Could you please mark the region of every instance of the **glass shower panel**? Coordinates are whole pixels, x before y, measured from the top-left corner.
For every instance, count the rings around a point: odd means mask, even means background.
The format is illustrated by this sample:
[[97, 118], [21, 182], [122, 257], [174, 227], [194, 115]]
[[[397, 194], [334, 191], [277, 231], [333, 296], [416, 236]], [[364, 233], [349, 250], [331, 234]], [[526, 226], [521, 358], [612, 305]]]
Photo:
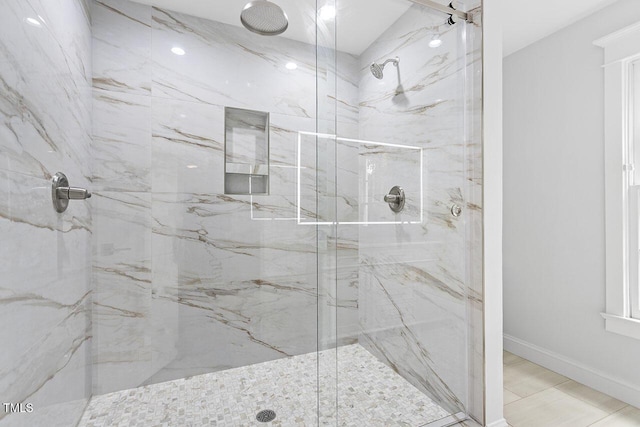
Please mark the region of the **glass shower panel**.
[[[281, 35], [268, 37], [248, 31], [239, 21], [245, 2], [226, 1], [207, 10], [206, 16], [193, 16], [181, 8], [182, 2], [173, 3], [174, 10], [117, 0], [94, 2], [94, 32], [100, 40], [94, 45], [98, 66], [94, 80], [102, 85], [98, 92], [130, 127], [120, 130], [129, 145], [120, 143], [146, 161], [131, 165], [131, 176], [143, 177], [142, 185], [130, 187], [131, 197], [148, 216], [148, 277], [141, 284], [132, 278], [126, 284], [139, 291], [141, 316], [118, 316], [94, 325], [101, 348], [113, 350], [95, 355], [104, 363], [96, 364], [96, 386], [102, 394], [148, 384], [148, 390], [168, 389], [186, 378], [186, 388], [209, 396], [202, 412], [226, 425], [252, 425], [261, 410], [273, 410], [281, 424], [317, 425], [318, 349], [317, 323], [319, 242], [326, 241], [318, 221], [334, 211], [321, 203], [334, 193], [317, 193], [332, 182], [334, 157], [316, 148], [316, 134], [331, 132], [334, 113], [325, 111], [326, 93], [335, 89], [321, 58], [333, 55], [330, 50], [323, 54], [316, 42], [316, 0], [302, 0], [282, 5], [289, 19], [289, 29]], [[120, 224], [110, 217], [100, 219], [99, 239], [127, 255], [111, 228]], [[136, 335], [121, 352], [119, 332], [127, 330]], [[117, 123], [113, 114], [94, 117], [102, 130], [106, 125]], [[114, 283], [105, 279], [94, 284], [108, 296]], [[106, 272], [116, 268], [106, 256], [101, 259]], [[299, 215], [312, 218], [311, 224], [300, 224]], [[122, 74], [118, 74], [112, 58], [119, 58]], [[301, 156], [301, 146], [306, 149], [309, 135], [310, 154]], [[158, 410], [173, 413], [171, 405]], [[132, 207], [122, 198], [123, 209]], [[131, 88], [131, 93], [122, 93], [122, 87]], [[109, 84], [125, 79], [120, 86]], [[186, 424], [177, 417], [175, 425]], [[323, 178], [324, 187], [315, 185]]]
[[[177, 356], [164, 370], [164, 379], [217, 372], [240, 387], [240, 405], [232, 411], [252, 422], [260, 410], [273, 410], [284, 424], [296, 418], [305, 424], [317, 422], [316, 368], [317, 268], [317, 228], [297, 225], [296, 200], [297, 145], [299, 132], [316, 132], [318, 119], [315, 34], [308, 35], [304, 40], [292, 40], [289, 32], [272, 38], [254, 34], [243, 27], [171, 13], [154, 12], [158, 33], [152, 40], [158, 70], [153, 77], [160, 97], [156, 103], [159, 121], [153, 147], [154, 194], [158, 183], [159, 212], [168, 206], [171, 214], [158, 220], [162, 231], [154, 246], [168, 245], [181, 268], [170, 296], [179, 303]], [[222, 171], [239, 162], [231, 157], [229, 136], [224, 147], [224, 127], [238, 129], [243, 127], [261, 135], [267, 129], [268, 142], [259, 159], [242, 159], [250, 168], [246, 176], [250, 185], [237, 191], [224, 191]], [[315, 1], [306, 0], [287, 10], [291, 28], [315, 25]], [[268, 174], [268, 194], [252, 194], [251, 178]], [[224, 123], [224, 108], [236, 112], [233, 124]], [[198, 128], [214, 132], [198, 140]], [[172, 46], [179, 46], [186, 55], [171, 54]], [[220, 382], [213, 377], [204, 383], [218, 388]], [[254, 117], [269, 121], [256, 128]], [[252, 145], [265, 140], [254, 135]], [[243, 169], [232, 170], [237, 177]]]
[[338, 243], [336, 239], [336, 209], [338, 201], [336, 173], [337, 160], [336, 141], [336, 117], [338, 105], [336, 94], [340, 77], [336, 71], [336, 65], [339, 52], [335, 50], [336, 36], [336, 0], [323, 0], [317, 2], [317, 20], [318, 100], [318, 130], [315, 141], [316, 180], [314, 190], [317, 204], [318, 266], [317, 294], [318, 302], [317, 332], [318, 336], [318, 415], [319, 425], [336, 425], [337, 416], [335, 403], [337, 395], [336, 369], [337, 359], [336, 330], [337, 324], [336, 314], [338, 307], [336, 291], [336, 256]]
[[376, 3], [376, 9], [338, 1], [336, 70], [337, 77], [335, 236], [335, 287], [332, 291], [336, 306], [319, 305], [321, 319], [324, 310], [336, 318], [332, 337], [336, 351], [336, 409], [338, 425], [427, 425], [432, 422], [450, 422], [465, 418], [469, 410], [469, 333], [469, 227], [470, 187], [468, 183], [472, 104], [471, 67], [473, 60], [467, 32], [472, 24], [462, 21], [450, 26], [448, 15], [408, 0], [385, 0]]

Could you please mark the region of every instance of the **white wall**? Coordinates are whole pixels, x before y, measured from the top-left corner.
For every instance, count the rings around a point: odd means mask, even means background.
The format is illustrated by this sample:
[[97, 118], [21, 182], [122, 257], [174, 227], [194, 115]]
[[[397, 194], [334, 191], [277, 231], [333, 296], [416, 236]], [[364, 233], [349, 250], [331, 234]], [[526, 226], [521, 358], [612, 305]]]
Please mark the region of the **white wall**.
[[483, 0], [483, 161], [484, 251], [484, 291], [485, 363], [485, 426], [500, 427], [507, 425], [503, 417], [503, 405], [502, 336], [502, 217], [502, 172], [501, 168], [503, 154], [502, 115], [502, 10], [503, 0]]
[[640, 405], [640, 341], [606, 332], [600, 314], [605, 308], [605, 255], [603, 143], [603, 51], [591, 43], [596, 39], [640, 20], [640, 3], [636, 0], [622, 0], [506, 58], [504, 64], [504, 317], [505, 346], [551, 368], [636, 405]]

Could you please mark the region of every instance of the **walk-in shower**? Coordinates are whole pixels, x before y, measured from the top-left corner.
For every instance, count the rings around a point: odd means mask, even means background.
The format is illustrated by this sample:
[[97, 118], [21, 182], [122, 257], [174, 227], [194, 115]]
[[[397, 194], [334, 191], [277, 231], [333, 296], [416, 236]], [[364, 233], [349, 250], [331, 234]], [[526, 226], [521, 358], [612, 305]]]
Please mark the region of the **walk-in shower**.
[[[466, 418], [483, 419], [482, 256], [481, 25], [479, 0], [455, 1], [456, 11], [443, 2], [399, 0], [334, 1], [298, 0], [135, 0], [5, 0], [0, 7], [0, 41], [4, 57], [0, 73], [0, 225], [4, 266], [0, 292], [0, 320], [8, 326], [0, 359], [0, 401], [14, 404], [0, 414], [0, 426], [354, 426], [444, 426]], [[449, 14], [458, 17], [456, 25], [448, 25]]]

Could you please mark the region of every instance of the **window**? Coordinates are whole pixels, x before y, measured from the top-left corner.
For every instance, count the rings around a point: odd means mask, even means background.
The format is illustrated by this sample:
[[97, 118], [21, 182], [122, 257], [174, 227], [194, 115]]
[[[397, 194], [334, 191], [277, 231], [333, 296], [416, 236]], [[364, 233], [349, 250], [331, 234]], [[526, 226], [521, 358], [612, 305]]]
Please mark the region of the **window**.
[[602, 314], [605, 319], [605, 326], [608, 331], [640, 339], [640, 22], [595, 41], [596, 45], [604, 49], [605, 139], [604, 145], [605, 165], [605, 200], [606, 252], [606, 311]]

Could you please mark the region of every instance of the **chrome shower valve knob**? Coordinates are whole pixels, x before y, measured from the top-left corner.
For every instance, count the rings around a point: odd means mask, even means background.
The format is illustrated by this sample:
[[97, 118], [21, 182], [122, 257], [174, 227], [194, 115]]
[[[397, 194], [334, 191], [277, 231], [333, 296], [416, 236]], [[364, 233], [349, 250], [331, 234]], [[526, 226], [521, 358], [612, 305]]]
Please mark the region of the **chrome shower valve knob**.
[[83, 200], [91, 197], [91, 193], [86, 189], [71, 187], [60, 187], [56, 189], [57, 195], [59, 199], [76, 200]]
[[54, 175], [52, 182], [52, 197], [54, 208], [59, 214], [66, 211], [70, 200], [82, 200], [90, 198], [91, 194], [87, 189], [72, 187], [69, 186], [69, 182], [65, 174], [59, 172]]
[[384, 196], [384, 201], [389, 204], [390, 209], [394, 212], [397, 213], [402, 211], [404, 207], [405, 203], [405, 194], [403, 189], [399, 186], [395, 186], [388, 192], [390, 193]]

